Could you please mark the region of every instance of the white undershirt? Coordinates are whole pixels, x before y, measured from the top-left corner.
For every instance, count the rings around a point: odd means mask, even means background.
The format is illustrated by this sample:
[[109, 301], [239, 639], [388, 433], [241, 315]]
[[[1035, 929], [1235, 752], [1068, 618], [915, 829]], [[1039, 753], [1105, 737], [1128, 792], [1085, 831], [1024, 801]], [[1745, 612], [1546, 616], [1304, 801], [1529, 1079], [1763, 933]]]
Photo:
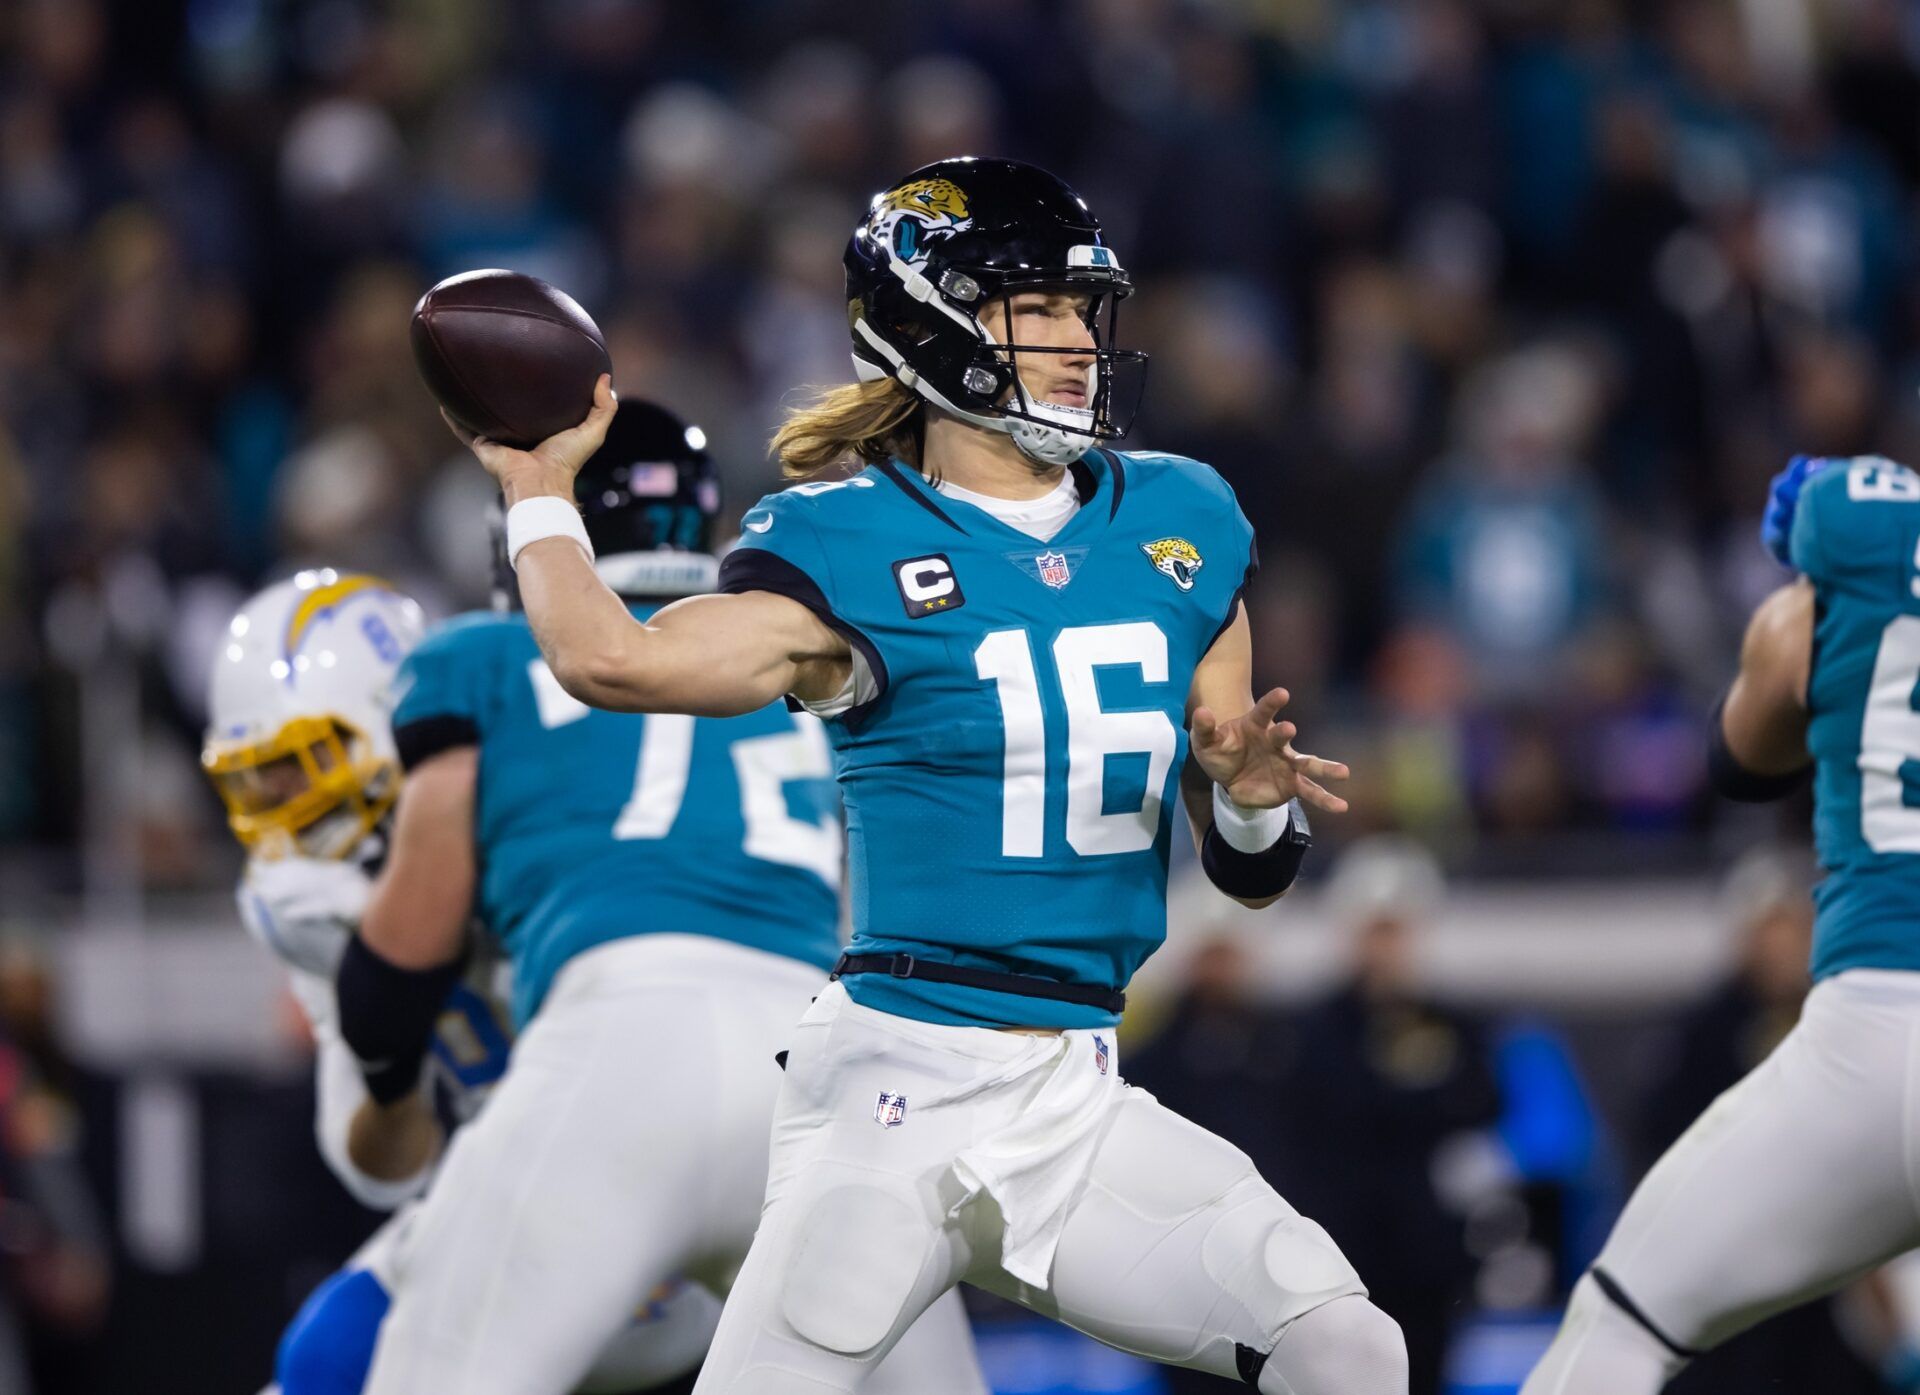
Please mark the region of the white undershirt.
[[986, 495], [943, 481], [934, 484], [937, 492], [977, 507], [1004, 524], [1044, 542], [1049, 541], [1060, 532], [1080, 508], [1080, 498], [1071, 472], [1066, 472], [1057, 486], [1048, 493], [1036, 499], [1016, 500]]

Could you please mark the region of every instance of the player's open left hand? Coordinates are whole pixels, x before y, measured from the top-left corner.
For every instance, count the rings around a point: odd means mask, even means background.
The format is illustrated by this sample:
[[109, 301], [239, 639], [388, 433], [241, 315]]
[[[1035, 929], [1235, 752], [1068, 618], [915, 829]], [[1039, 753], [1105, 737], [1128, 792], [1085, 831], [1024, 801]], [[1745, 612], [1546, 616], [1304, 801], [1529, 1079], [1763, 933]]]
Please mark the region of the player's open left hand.
[[1284, 688], [1275, 688], [1259, 700], [1246, 714], [1222, 722], [1204, 705], [1194, 710], [1190, 725], [1190, 750], [1195, 761], [1236, 803], [1249, 808], [1275, 808], [1296, 797], [1314, 808], [1337, 813], [1347, 811], [1347, 801], [1324, 788], [1322, 782], [1349, 778], [1348, 766], [1296, 751], [1290, 742], [1297, 732], [1293, 722], [1275, 719], [1290, 697]]
[[545, 439], [530, 450], [519, 450], [462, 429], [443, 408], [442, 415], [457, 438], [470, 448], [506, 494], [509, 506], [521, 498], [544, 494], [572, 498], [574, 476], [602, 445], [618, 405], [609, 375], [603, 374], [596, 383], [592, 410], [580, 423]]

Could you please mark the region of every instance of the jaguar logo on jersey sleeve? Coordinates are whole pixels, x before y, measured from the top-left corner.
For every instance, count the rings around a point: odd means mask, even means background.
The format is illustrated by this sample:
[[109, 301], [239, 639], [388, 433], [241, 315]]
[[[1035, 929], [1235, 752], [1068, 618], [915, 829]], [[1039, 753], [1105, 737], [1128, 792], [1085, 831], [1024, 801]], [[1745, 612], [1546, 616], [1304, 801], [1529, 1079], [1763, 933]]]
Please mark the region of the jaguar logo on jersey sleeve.
[[1192, 543], [1183, 538], [1170, 536], [1142, 544], [1141, 549], [1158, 571], [1169, 578], [1182, 591], [1192, 590], [1195, 575], [1204, 564], [1202, 556]]
[[897, 256], [910, 263], [923, 258], [927, 243], [966, 229], [971, 224], [967, 195], [958, 185], [942, 177], [909, 182], [876, 198], [870, 215], [869, 232], [875, 241], [891, 247]]

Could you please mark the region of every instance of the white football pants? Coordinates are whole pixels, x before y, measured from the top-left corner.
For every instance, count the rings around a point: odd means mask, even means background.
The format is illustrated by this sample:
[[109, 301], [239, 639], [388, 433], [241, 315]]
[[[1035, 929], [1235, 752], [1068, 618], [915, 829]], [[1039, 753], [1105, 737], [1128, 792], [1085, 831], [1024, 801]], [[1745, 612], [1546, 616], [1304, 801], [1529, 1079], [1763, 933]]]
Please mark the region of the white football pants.
[[[785, 958], [701, 936], [645, 935], [596, 947], [566, 965], [513, 1054], [510, 1068], [477, 1120], [457, 1132], [431, 1189], [381, 1267], [390, 1277], [394, 1303], [382, 1327], [365, 1395], [566, 1395], [586, 1378], [596, 1359], [663, 1282], [688, 1277], [722, 1293], [750, 1246], [766, 1188], [769, 1125], [782, 1076], [773, 1056], [789, 1044], [795, 1020], [824, 985], [819, 970]], [[912, 1395], [986, 1395], [957, 1296], [925, 1321], [864, 1390]]]
[[1398, 1327], [1372, 1307], [1353, 1268], [1322, 1229], [1290, 1208], [1259, 1176], [1244, 1153], [1120, 1082], [1110, 1032], [1041, 1035], [933, 1025], [859, 1007], [837, 982], [821, 994], [796, 1031], [775, 1122], [766, 1212], [695, 1388], [700, 1395], [807, 1395], [855, 1391], [926, 1307], [966, 1279], [1126, 1351], [1247, 1381], [1269, 1395], [1405, 1395], [1408, 1369]]
[[1863, 970], [1842, 973], [1815, 986], [1793, 1031], [1755, 1071], [1716, 1100], [1660, 1160], [1635, 1191], [1589, 1276], [1582, 1279], [1556, 1340], [1523, 1389], [1523, 1395], [1652, 1395], [1684, 1367], [1691, 1354], [1711, 1348], [1778, 1312], [1833, 1291], [1920, 1242], [1920, 973]]
[[[679, 1278], [662, 1285], [598, 1352], [587, 1375], [575, 1386], [575, 1395], [626, 1395], [660, 1386], [696, 1368], [709, 1346], [721, 1309], [721, 1301], [700, 1284]], [[391, 1298], [399, 1289], [395, 1262], [420, 1208], [416, 1201], [400, 1209], [364, 1243], [342, 1268], [371, 1272]], [[278, 1395], [275, 1386], [262, 1395]]]

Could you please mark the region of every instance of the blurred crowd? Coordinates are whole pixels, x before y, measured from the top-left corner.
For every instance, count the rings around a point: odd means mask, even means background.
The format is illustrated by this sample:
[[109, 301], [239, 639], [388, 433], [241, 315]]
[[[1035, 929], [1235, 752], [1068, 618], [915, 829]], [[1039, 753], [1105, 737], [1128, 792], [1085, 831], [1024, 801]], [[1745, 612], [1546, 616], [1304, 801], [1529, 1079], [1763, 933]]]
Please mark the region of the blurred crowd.
[[[199, 890], [227, 884], [237, 855], [195, 764], [212, 645], [246, 592], [305, 563], [367, 569], [395, 579], [439, 615], [486, 602], [488, 481], [446, 434], [411, 365], [407, 312], [434, 279], [484, 265], [532, 271], [572, 292], [606, 330], [621, 390], [662, 400], [707, 429], [735, 512], [777, 483], [764, 443], [797, 390], [849, 376], [839, 254], [866, 199], [902, 172], [953, 153], [1000, 153], [1047, 164], [1086, 194], [1138, 285], [1119, 330], [1154, 359], [1133, 444], [1199, 456], [1226, 473], [1259, 531], [1264, 565], [1249, 597], [1262, 683], [1285, 683], [1314, 746], [1354, 765], [1353, 814], [1322, 841], [1386, 834], [1352, 850], [1328, 889], [1353, 950], [1349, 979], [1305, 1009], [1252, 1001], [1232, 942], [1213, 944], [1127, 1072], [1251, 1151], [1287, 1195], [1331, 1227], [1407, 1330], [1430, 1393], [1470, 1316], [1550, 1304], [1589, 1255], [1630, 1177], [1786, 1030], [1806, 984], [1804, 874], [1733, 896], [1746, 955], [1608, 1110], [1591, 1101], [1560, 1027], [1474, 1018], [1422, 996], [1412, 950], [1442, 893], [1440, 860], [1471, 873], [1696, 869], [1806, 813], [1734, 810], [1706, 795], [1701, 718], [1729, 675], [1745, 615], [1783, 576], [1754, 540], [1767, 479], [1795, 451], [1920, 458], [1920, 11], [1904, 0], [914, 0], [883, 6], [795, 0], [0, 0], [0, 904], [18, 921], [23, 891]], [[122, 1372], [61, 1380], [107, 1309], [105, 1177], [76, 1176], [73, 1086], [0, 922], [0, 1388], [125, 1388]], [[204, 1083], [219, 1309], [252, 1333], [220, 1385], [194, 1370], [163, 1389], [239, 1388], [303, 1286], [338, 1258], [344, 1202], [310, 1155], [305, 1098], [246, 1079]], [[1792, 1368], [1823, 1395], [1878, 1388], [1868, 1368], [1900, 1354], [1870, 1290], [1771, 1330], [1689, 1379], [1705, 1395]], [[209, 1309], [124, 1263], [115, 1278], [117, 1348], [127, 1363]], [[285, 1236], [309, 1227], [295, 1284]]]
[[0, 15], [0, 846], [38, 849], [33, 876], [71, 882], [81, 836], [136, 859], [148, 886], [209, 885], [227, 871], [216, 809], [192, 770], [211, 637], [246, 588], [308, 560], [381, 571], [442, 612], [484, 600], [486, 480], [454, 451], [411, 367], [405, 324], [414, 297], [439, 276], [487, 264], [532, 271], [572, 291], [606, 329], [622, 390], [659, 397], [708, 428], [737, 507], [774, 483], [764, 441], [795, 389], [848, 376], [839, 253], [859, 209], [889, 179], [932, 158], [978, 150], [1044, 162], [1086, 194], [1139, 284], [1120, 329], [1155, 360], [1135, 443], [1208, 458], [1232, 480], [1262, 536], [1264, 567], [1250, 601], [1263, 677], [1291, 687], [1304, 728], [1358, 771], [1353, 830], [1404, 829], [1478, 869], [1613, 866], [1626, 839], [1643, 865], [1698, 865], [1727, 815], [1705, 796], [1699, 727], [1754, 601], [1782, 578], [1753, 542], [1766, 479], [1793, 452], [1914, 454], [1920, 437], [1920, 270], [1912, 253], [1920, 176], [1920, 18], [1900, 0], [955, 0], [874, 7], [777, 0], [9, 0]]

